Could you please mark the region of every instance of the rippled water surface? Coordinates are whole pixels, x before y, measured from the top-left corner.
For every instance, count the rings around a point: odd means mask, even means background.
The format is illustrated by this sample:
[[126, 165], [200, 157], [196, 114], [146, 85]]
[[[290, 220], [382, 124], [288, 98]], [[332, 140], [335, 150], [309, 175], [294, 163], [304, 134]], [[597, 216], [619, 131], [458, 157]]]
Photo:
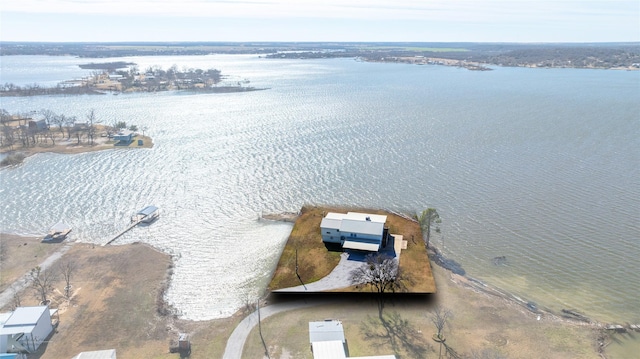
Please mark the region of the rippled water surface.
[[[105, 59], [136, 62], [142, 70], [152, 65], [221, 69], [228, 83], [247, 80], [266, 91], [231, 94], [162, 93], [67, 97], [2, 98], [2, 107], [12, 113], [46, 108], [82, 119], [91, 108], [103, 122], [124, 121], [146, 127], [155, 144], [152, 149], [112, 150], [74, 155], [42, 154], [28, 158], [22, 166], [0, 170], [0, 229], [10, 233], [39, 234], [61, 218], [73, 225], [75, 239], [99, 244], [126, 225], [132, 212], [152, 203], [162, 209], [162, 217], [153, 225], [134, 229], [115, 243], [147, 242], [175, 256], [176, 266], [168, 298], [187, 318], [204, 319], [229, 316], [247, 299], [263, 292], [292, 226], [256, 220], [261, 212], [296, 211], [304, 204], [331, 204], [379, 207], [409, 212], [435, 206], [443, 219], [442, 235], [434, 240], [471, 275], [553, 309], [574, 308], [602, 321], [640, 321], [638, 287], [640, 281], [639, 250], [640, 188], [640, 72], [558, 69], [523, 69], [501, 68], [483, 73], [448, 67], [363, 63], [348, 59], [326, 60], [269, 60], [251, 56], [184, 56]], [[35, 73], [52, 83], [76, 76], [75, 66], [85, 60], [67, 57], [2, 57], [2, 82], [33, 83]], [[493, 266], [492, 257], [506, 256], [506, 266]]]

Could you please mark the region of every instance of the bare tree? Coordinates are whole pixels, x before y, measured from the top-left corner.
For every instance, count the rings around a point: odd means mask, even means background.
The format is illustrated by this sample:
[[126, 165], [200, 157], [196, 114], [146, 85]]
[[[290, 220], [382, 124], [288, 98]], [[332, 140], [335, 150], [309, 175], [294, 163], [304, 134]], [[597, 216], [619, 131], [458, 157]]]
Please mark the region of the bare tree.
[[[65, 117], [64, 115], [60, 115], [53, 113], [53, 115], [48, 119], [48, 123], [51, 125], [57, 126], [62, 136], [64, 136], [63, 126], [64, 126], [65, 121]], [[44, 111], [51, 111], [49, 110], [41, 110]], [[47, 115], [45, 115], [46, 119]]]
[[12, 310], [14, 310], [19, 307], [21, 306], [21, 294], [17, 291], [14, 289], [11, 290], [13, 291], [12, 298]]
[[449, 325], [449, 321], [452, 317], [451, 311], [438, 305], [434, 309], [429, 318], [436, 328], [437, 332], [434, 336], [434, 340], [440, 344], [439, 358], [443, 357], [442, 356], [442, 347], [444, 344], [446, 348], [445, 340], [443, 333], [444, 328]]
[[53, 145], [55, 145], [55, 137], [53, 133], [50, 128], [51, 125], [59, 125], [60, 121], [60, 117], [54, 112], [50, 110], [46, 109], [40, 110], [40, 114], [43, 116], [46, 123], [46, 129], [39, 130], [45, 139], [45, 143], [47, 138], [51, 139]]
[[430, 240], [431, 229], [433, 225], [435, 231], [439, 234], [440, 230], [439, 225], [441, 222], [440, 216], [435, 208], [428, 208], [422, 212], [418, 218], [418, 222], [420, 223], [421, 228], [423, 232], [423, 237], [426, 232], [425, 242], [426, 240], [426, 247], [429, 248]]
[[54, 119], [57, 115], [51, 110], [47, 109], [43, 109], [38, 112], [43, 116], [43, 117], [47, 124], [49, 126], [53, 124], [58, 124], [54, 122]]
[[67, 129], [67, 139], [69, 140], [71, 137], [76, 120], [77, 120], [75, 116], [65, 117], [64, 115], [60, 115], [63, 117], [63, 121], [64, 125]]
[[56, 279], [56, 273], [51, 270], [44, 270], [38, 266], [31, 270], [30, 274], [31, 286], [36, 292], [38, 298], [41, 299], [41, 303], [48, 303], [48, 294], [52, 291], [53, 287], [53, 283]]
[[71, 261], [67, 261], [59, 263], [58, 269], [63, 278], [65, 282], [65, 286], [64, 290], [65, 296], [68, 300], [70, 298], [71, 278], [77, 268], [75, 262]]
[[14, 145], [16, 141], [15, 136], [15, 128], [11, 127], [8, 122], [2, 122], [2, 127], [1, 131], [2, 139], [2, 143], [1, 141], [2, 146], [8, 146], [12, 151], [13, 149], [13, 145]]
[[97, 121], [96, 118], [95, 113], [95, 109], [91, 109], [88, 113], [86, 117], [88, 126], [87, 129], [87, 135], [90, 146], [94, 144], [94, 139], [96, 131], [96, 126], [94, 125], [101, 122]]
[[382, 315], [382, 311], [384, 307], [384, 293], [393, 292], [399, 288], [400, 282], [398, 279], [398, 263], [396, 259], [385, 254], [376, 253], [365, 256], [366, 264], [355, 269], [350, 273], [350, 277], [352, 284], [357, 285], [364, 284], [368, 286], [374, 291], [378, 293], [378, 304], [379, 314]]

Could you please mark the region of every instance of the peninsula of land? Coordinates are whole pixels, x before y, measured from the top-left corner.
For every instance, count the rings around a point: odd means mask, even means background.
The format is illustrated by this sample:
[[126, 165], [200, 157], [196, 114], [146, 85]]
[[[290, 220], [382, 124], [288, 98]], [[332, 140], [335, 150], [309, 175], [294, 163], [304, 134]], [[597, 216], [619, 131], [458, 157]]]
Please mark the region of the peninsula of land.
[[4, 110], [0, 110], [0, 154], [4, 155], [0, 163], [0, 167], [20, 164], [25, 158], [38, 153], [50, 152], [54, 153], [71, 154], [112, 149], [135, 148], [153, 148], [153, 140], [144, 134], [145, 127], [142, 134], [138, 133], [140, 129], [134, 124], [129, 125], [123, 121], [108, 125], [98, 123], [94, 110], [89, 112], [86, 123], [78, 121], [75, 117], [58, 114], [45, 110], [38, 112], [34, 111], [29, 116], [13, 115]]
[[80, 68], [96, 70], [90, 76], [77, 80], [68, 80], [51, 87], [41, 86], [37, 83], [20, 86], [12, 83], [6, 83], [1, 86], [0, 96], [29, 96], [52, 95], [97, 95], [143, 92], [186, 91], [206, 93], [229, 93], [255, 91], [264, 89], [248, 86], [249, 80], [240, 81], [233, 84], [222, 84], [223, 77], [220, 70], [214, 69], [193, 69], [179, 70], [175, 65], [166, 70], [156, 66], [140, 71], [135, 63], [116, 61], [118, 62], [91, 63], [78, 65]]

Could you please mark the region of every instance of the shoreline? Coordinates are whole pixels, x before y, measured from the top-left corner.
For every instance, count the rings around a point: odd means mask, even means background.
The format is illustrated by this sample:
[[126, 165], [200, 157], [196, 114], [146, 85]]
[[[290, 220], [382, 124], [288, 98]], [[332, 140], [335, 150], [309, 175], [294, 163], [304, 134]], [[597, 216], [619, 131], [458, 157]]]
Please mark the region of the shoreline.
[[[609, 344], [617, 342], [610, 336], [614, 334], [601, 326], [569, 319], [551, 313], [537, 318], [534, 313], [503, 291], [494, 291], [492, 287], [468, 277], [457, 275], [437, 264], [434, 268], [434, 274], [440, 282], [437, 294], [427, 297], [426, 302], [421, 301], [415, 302], [415, 297], [399, 297], [397, 304], [400, 308], [410, 308], [417, 303], [422, 303], [423, 310], [439, 301], [453, 311], [461, 315], [457, 325], [466, 326], [481, 334], [485, 332], [483, 318], [468, 318], [464, 315], [464, 310], [470, 310], [482, 316], [483, 311], [493, 308], [492, 313], [496, 310], [512, 312], [507, 318], [519, 313], [518, 324], [525, 333], [528, 327], [532, 330], [540, 326], [557, 326], [572, 333], [576, 330], [586, 330], [592, 341], [593, 353], [606, 358], [605, 350]], [[167, 301], [164, 294], [171, 285], [174, 265], [173, 256], [150, 244], [138, 242], [129, 244], [114, 246], [101, 255], [108, 261], [112, 253], [139, 252], [139, 247], [145, 247], [158, 254], [167, 258], [168, 265], [163, 267], [162, 274], [155, 274], [164, 278], [155, 288], [153, 313], [171, 328], [171, 332], [185, 332], [192, 333], [192, 340], [203, 339], [215, 335], [220, 341], [218, 350], [223, 350], [228, 340], [230, 334], [244, 317], [252, 312], [246, 308], [241, 308], [228, 317], [199, 321], [180, 318], [180, 310]], [[351, 309], [353, 317], [344, 317], [349, 323], [366, 314], [368, 309], [348, 300], [344, 302], [336, 298], [328, 304], [306, 311], [304, 315], [311, 315], [324, 312], [332, 308], [346, 306]], [[64, 241], [57, 244], [47, 244], [43, 246], [52, 248], [53, 252], [59, 252], [66, 247], [81, 257], [99, 255], [102, 247], [94, 247], [85, 243]], [[291, 302], [292, 298], [296, 300], [309, 300], [315, 296], [286, 297], [281, 294], [267, 292], [259, 299], [263, 306]], [[40, 242], [40, 237], [0, 233], [0, 238], [15, 241], [9, 243], [36, 241]], [[292, 325], [287, 321], [282, 322], [276, 318], [272, 319], [279, 326], [288, 327]], [[128, 353], [135, 350], [126, 346], [118, 349]], [[36, 260], [39, 262], [56, 254], [49, 254]], [[303, 315], [300, 311], [292, 310], [289, 315]], [[159, 349], [157, 344], [147, 344]], [[35, 248], [25, 244], [23, 248]], [[3, 276], [7, 268], [2, 268]], [[86, 287], [83, 291], [92, 290]], [[455, 346], [463, 346], [460, 342]], [[118, 272], [111, 274], [118, 276]], [[287, 345], [285, 340], [282, 345]]]
[[[427, 250], [430, 262], [442, 270], [448, 273], [452, 282], [462, 288], [466, 288], [489, 295], [516, 305], [535, 315], [545, 316], [555, 320], [577, 324], [591, 327], [595, 329], [604, 329], [617, 325], [622, 327], [627, 330], [633, 331], [634, 329], [630, 327], [633, 323], [605, 323], [587, 316], [583, 313], [577, 311], [573, 309], [564, 309], [559, 313], [549, 308], [520, 297], [510, 292], [486, 282], [468, 275], [466, 273], [460, 264], [453, 259], [445, 257], [437, 247], [432, 244]], [[288, 212], [276, 213], [261, 214], [260, 219], [265, 220], [295, 223], [300, 213]], [[393, 213], [412, 220], [408, 216], [397, 213]]]
[[[572, 309], [564, 309], [559, 313], [549, 308], [527, 300], [503, 289], [463, 273], [457, 273], [456, 268], [452, 268], [446, 264], [452, 262], [456, 265], [459, 265], [454, 261], [441, 255], [439, 249], [433, 245], [427, 250], [431, 262], [437, 267], [448, 274], [451, 281], [461, 288], [466, 288], [492, 296], [518, 306], [532, 314], [547, 317], [551, 319], [590, 327], [595, 329], [624, 330], [632, 331], [636, 330], [630, 325], [640, 325], [640, 323], [618, 322], [605, 323]], [[260, 219], [270, 221], [294, 223], [299, 213], [287, 212], [285, 213], [274, 213], [261, 215]], [[36, 240], [40, 243], [42, 235], [20, 234], [0, 232], [0, 238], [5, 239], [25, 241], [26, 242]], [[163, 298], [162, 305], [158, 302], [159, 309], [170, 309], [171, 313], [178, 315], [179, 320], [193, 321], [179, 318], [180, 310]], [[212, 320], [223, 320], [235, 317], [245, 311], [241, 308], [228, 317], [218, 318]], [[168, 255], [173, 263], [173, 256], [148, 243], [140, 242], [159, 252]], [[169, 273], [163, 290], [164, 294], [171, 284], [172, 273]], [[57, 244], [63, 246], [82, 242], [65, 240]], [[273, 294], [267, 290], [261, 297], [266, 300]], [[445, 260], [444, 264], [441, 260], [436, 260], [436, 256]]]
[[[467, 288], [493, 296], [497, 298], [519, 306], [534, 314], [550, 316], [551, 319], [563, 320], [596, 328], [604, 328], [603, 324], [597, 321], [590, 320], [587, 322], [562, 316], [562, 315], [544, 307], [538, 307], [534, 309], [527, 305], [527, 301], [499, 288], [469, 276], [465, 274], [461, 275], [455, 273], [449, 268], [436, 261], [432, 261], [438, 268], [449, 275], [451, 281], [461, 288]], [[0, 232], [0, 238], [15, 241], [24, 241], [25, 243], [36, 240], [40, 243], [43, 236], [33, 235], [28, 235]], [[280, 215], [276, 214], [268, 215], [268, 220], [290, 222], [294, 213], [288, 213]], [[163, 300], [163, 305], [158, 307], [164, 309], [171, 308], [171, 312], [179, 315], [180, 310], [169, 303]], [[62, 247], [77, 244], [82, 244], [83, 242], [65, 240], [58, 243], [56, 247]], [[158, 252], [166, 255], [170, 257], [173, 264], [173, 256], [150, 244], [139, 242]], [[172, 273], [168, 273], [163, 293], [169, 288], [172, 280]], [[214, 320], [233, 318], [245, 311], [241, 308], [228, 317], [212, 319]], [[267, 300], [273, 293], [267, 291], [262, 296], [263, 300]], [[428, 249], [430, 257], [434, 252], [432, 249]], [[179, 320], [194, 321], [192, 320], [178, 318]], [[273, 294], [280, 295], [282, 293], [274, 293]]]

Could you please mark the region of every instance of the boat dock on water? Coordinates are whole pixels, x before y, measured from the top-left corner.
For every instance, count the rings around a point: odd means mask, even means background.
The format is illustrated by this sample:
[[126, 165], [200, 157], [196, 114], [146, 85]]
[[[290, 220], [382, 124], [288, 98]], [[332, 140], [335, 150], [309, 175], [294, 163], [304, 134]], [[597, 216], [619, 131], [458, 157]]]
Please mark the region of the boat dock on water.
[[104, 246], [108, 245], [133, 228], [142, 223], [149, 224], [155, 221], [159, 216], [159, 208], [154, 206], [148, 206], [134, 214], [131, 218], [131, 222], [128, 227], [121, 231], [110, 239], [102, 245]]
[[137, 212], [131, 219], [131, 222], [150, 223], [156, 220], [159, 216], [159, 209], [154, 206], [148, 206]]
[[69, 225], [62, 221], [60, 221], [50, 228], [47, 234], [43, 239], [44, 242], [61, 241], [65, 239], [72, 229]]

